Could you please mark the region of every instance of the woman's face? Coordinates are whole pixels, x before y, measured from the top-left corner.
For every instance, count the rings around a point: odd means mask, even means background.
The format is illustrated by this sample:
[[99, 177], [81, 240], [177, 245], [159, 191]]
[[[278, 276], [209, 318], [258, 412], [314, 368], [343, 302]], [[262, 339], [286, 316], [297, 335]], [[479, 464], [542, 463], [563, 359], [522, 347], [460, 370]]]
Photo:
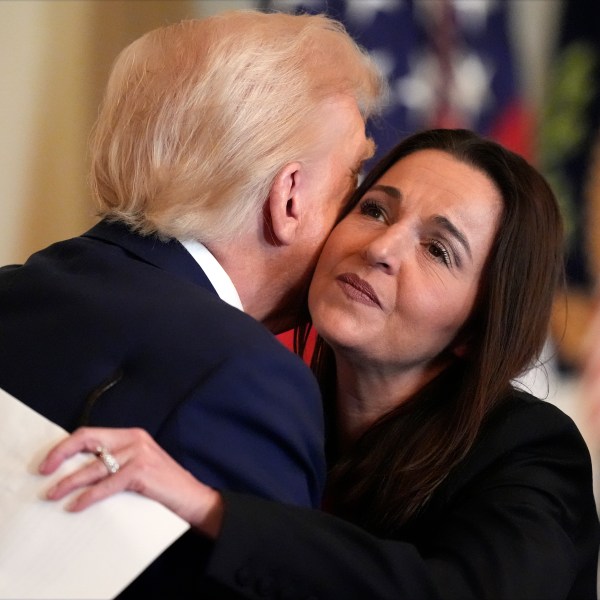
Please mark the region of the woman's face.
[[[427, 369], [443, 350], [449, 347], [472, 311], [483, 267], [494, 238], [502, 208], [502, 200], [493, 182], [482, 172], [439, 150], [422, 150], [403, 158], [387, 171], [365, 195], [349, 215], [334, 229], [324, 247], [310, 288], [309, 305], [315, 328], [337, 351], [365, 365], [389, 369]], [[461, 348], [450, 348], [457, 353]]]

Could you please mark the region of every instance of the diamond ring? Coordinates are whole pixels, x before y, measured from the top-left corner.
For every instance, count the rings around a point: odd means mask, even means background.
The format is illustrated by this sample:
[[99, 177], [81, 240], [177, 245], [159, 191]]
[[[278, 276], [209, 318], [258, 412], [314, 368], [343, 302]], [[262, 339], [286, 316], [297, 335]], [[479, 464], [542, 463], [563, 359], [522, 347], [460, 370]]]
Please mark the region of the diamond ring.
[[95, 454], [103, 463], [110, 474], [114, 474], [118, 472], [120, 468], [120, 464], [116, 459], [106, 448], [102, 446], [98, 446], [96, 449]]

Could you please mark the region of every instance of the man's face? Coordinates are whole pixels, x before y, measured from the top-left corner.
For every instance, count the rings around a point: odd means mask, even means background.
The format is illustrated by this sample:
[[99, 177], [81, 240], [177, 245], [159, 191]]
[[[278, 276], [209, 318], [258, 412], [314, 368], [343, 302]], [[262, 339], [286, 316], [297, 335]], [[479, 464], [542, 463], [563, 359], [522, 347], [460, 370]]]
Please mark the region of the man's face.
[[298, 316], [304, 305], [305, 294], [321, 250], [350, 194], [355, 190], [359, 173], [365, 160], [372, 156], [374, 145], [365, 135], [365, 124], [355, 100], [347, 96], [339, 96], [323, 103], [314, 118], [319, 127], [317, 141], [309, 156], [302, 161], [303, 167], [298, 174], [299, 197], [301, 202], [301, 217], [293, 243], [287, 249], [285, 262], [277, 274], [270, 298], [277, 298], [275, 311], [271, 311], [270, 320], [262, 320], [275, 331], [283, 331], [295, 325]]
[[374, 147], [373, 142], [365, 137], [365, 124], [354, 99], [346, 96], [341, 96], [323, 103], [317, 118], [320, 125], [320, 140], [308, 164], [310, 178], [305, 193], [308, 209], [305, 213], [306, 217], [301, 224], [297, 250], [298, 261], [304, 268], [307, 277], [311, 275], [321, 250], [349, 197], [356, 189], [359, 173], [365, 160], [372, 156]]

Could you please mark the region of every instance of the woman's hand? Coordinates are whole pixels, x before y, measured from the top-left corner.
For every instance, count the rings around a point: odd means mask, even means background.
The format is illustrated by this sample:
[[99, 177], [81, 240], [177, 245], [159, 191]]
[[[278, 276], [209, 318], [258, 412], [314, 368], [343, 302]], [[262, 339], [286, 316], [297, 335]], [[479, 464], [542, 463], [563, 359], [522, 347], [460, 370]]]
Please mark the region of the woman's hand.
[[[56, 471], [62, 462], [79, 452], [90, 452], [96, 454], [99, 458], [62, 479], [46, 493], [48, 499], [57, 500], [82, 487], [87, 488], [68, 505], [68, 511], [79, 512], [94, 503], [118, 492], [128, 490], [158, 501], [188, 522], [193, 528], [212, 539], [216, 538], [220, 530], [223, 512], [223, 499], [217, 491], [201, 483], [175, 461], [142, 429], [89, 428], [79, 429], [52, 449], [39, 467], [40, 474], [48, 475]], [[103, 460], [99, 455], [100, 448], [110, 455]], [[111, 473], [111, 457], [117, 462]]]

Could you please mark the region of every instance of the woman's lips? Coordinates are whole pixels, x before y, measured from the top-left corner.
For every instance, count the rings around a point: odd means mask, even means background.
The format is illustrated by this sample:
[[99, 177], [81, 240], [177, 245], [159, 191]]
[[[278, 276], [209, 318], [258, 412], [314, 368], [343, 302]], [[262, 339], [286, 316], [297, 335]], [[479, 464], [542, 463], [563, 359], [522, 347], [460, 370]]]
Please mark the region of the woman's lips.
[[343, 273], [336, 278], [336, 280], [346, 295], [352, 299], [365, 304], [381, 308], [381, 305], [377, 295], [370, 284], [353, 273]]

